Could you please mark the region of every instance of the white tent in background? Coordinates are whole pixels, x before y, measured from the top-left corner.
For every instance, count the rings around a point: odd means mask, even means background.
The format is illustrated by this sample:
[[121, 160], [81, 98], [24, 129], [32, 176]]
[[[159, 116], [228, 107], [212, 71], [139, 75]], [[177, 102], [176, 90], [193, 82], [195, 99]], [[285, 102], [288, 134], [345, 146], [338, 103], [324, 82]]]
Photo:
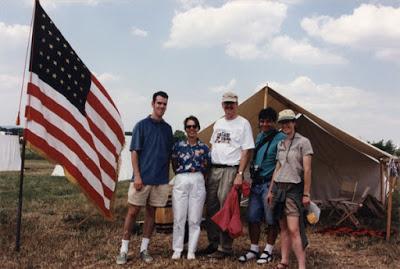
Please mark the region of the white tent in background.
[[19, 143], [19, 136], [12, 135], [8, 135], [0, 134], [0, 171], [16, 171], [20, 170], [21, 166], [20, 146]]
[[[132, 176], [133, 172], [133, 171], [131, 163], [131, 155], [129, 149], [130, 142], [131, 138], [131, 136], [125, 136], [125, 145], [122, 152], [121, 151], [120, 163], [118, 179], [118, 181], [130, 180]], [[57, 164], [54, 169], [51, 175], [54, 176], [64, 176], [64, 170], [62, 166]]]

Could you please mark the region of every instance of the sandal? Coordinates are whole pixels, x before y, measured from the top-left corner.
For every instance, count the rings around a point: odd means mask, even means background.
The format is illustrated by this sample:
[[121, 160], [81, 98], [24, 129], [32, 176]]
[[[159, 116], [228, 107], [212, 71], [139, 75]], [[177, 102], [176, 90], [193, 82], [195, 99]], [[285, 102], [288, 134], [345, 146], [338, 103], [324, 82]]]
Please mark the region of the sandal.
[[[240, 256], [238, 260], [243, 263], [248, 261], [249, 260], [255, 259], [259, 257], [259, 253], [255, 251], [251, 250], [248, 250], [244, 255]], [[249, 258], [247, 258], [247, 254], [249, 254], [250, 253], [255, 255], [253, 257], [253, 255]]]
[[267, 263], [272, 262], [273, 258], [272, 254], [267, 251], [264, 250], [262, 254], [260, 256], [257, 261], [257, 264], [263, 264]]
[[277, 266], [273, 268], [275, 269], [287, 269], [289, 266], [290, 265], [280, 262], [276, 265]]

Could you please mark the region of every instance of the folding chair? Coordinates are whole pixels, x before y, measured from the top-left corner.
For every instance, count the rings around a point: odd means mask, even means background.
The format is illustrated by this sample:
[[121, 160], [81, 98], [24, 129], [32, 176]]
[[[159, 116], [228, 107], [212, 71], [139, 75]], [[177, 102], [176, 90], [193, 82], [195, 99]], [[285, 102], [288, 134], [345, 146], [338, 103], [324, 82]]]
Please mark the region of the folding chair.
[[354, 181], [342, 179], [340, 183], [339, 196], [335, 198], [328, 199], [328, 203], [331, 208], [331, 210], [328, 216], [328, 218], [332, 216], [332, 214], [336, 213], [340, 216], [342, 215], [342, 211], [339, 206], [340, 202], [345, 201], [354, 201], [356, 192], [357, 191], [358, 181]]
[[361, 197], [353, 201], [340, 201], [338, 205], [339, 207], [343, 212], [342, 216], [336, 224], [336, 226], [348, 219], [353, 223], [355, 227], [358, 227], [360, 224], [359, 220], [357, 219], [355, 215], [360, 208], [364, 206], [364, 202], [367, 198], [370, 187], [366, 187]]

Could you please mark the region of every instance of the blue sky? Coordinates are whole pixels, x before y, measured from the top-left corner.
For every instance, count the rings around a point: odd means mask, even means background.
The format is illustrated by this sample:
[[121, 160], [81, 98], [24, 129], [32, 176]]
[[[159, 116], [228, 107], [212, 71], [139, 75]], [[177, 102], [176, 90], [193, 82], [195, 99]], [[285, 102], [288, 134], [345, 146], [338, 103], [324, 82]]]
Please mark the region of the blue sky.
[[[219, 101], [224, 90], [235, 90], [242, 102], [267, 83], [273, 88], [300, 105], [338, 127], [363, 140], [391, 139], [400, 147], [400, 45], [400, 1], [314, 0], [283, 0], [279, 1], [249, 0], [222, 1], [188, 0], [42, 0], [42, 5], [66, 38], [85, 63], [109, 91], [120, 110], [126, 130], [131, 130], [135, 122], [151, 112], [150, 102], [151, 94], [157, 89], [165, 90], [170, 96], [169, 105], [165, 118], [176, 129], [182, 129], [182, 120], [191, 113], [198, 116], [202, 125], [206, 126], [223, 114]], [[0, 99], [5, 101], [1, 106], [0, 125], [14, 124], [17, 111], [25, 53], [34, 0], [0, 0]]]

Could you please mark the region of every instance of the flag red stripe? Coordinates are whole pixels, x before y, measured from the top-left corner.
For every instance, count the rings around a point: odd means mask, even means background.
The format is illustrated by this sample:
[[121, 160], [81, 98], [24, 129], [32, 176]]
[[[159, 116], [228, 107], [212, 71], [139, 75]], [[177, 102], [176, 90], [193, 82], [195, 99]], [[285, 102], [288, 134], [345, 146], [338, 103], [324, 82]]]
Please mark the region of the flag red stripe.
[[116, 135], [121, 145], [124, 141], [124, 134], [120, 131], [121, 129], [120, 125], [119, 125], [107, 110], [101, 103], [95, 95], [90, 92], [89, 92], [87, 96], [87, 101], [95, 110], [104, 120]]
[[[74, 128], [96, 153], [99, 158], [101, 166], [106, 173], [116, 182], [116, 170], [98, 151], [95, 146], [92, 138], [90, 134], [82, 124], [73, 117], [71, 113], [66, 109], [62, 106], [57, 103], [42, 92], [35, 84], [29, 83], [28, 86], [28, 94], [34, 96], [40, 100], [47, 108], [57, 114], [67, 122], [73, 126]], [[115, 165], [117, 162], [117, 157], [115, 151], [112, 151], [115, 159]]]
[[112, 152], [116, 159], [118, 158], [118, 155], [115, 153], [117, 152], [115, 147], [105, 134], [102, 132], [90, 118], [86, 118], [90, 129], [93, 133], [110, 152]]
[[30, 119], [45, 127], [46, 131], [51, 135], [58, 138], [61, 141], [63, 141], [64, 145], [77, 155], [80, 156], [81, 160], [84, 164], [101, 183], [103, 188], [104, 194], [107, 198], [111, 200], [113, 192], [101, 181], [101, 173], [98, 166], [96, 164], [82, 149], [79, 144], [70, 137], [64, 132], [50, 122], [45, 119], [41, 113], [32, 107], [29, 107], [30, 115], [31, 119]]
[[103, 94], [109, 101], [116, 110], [118, 113], [119, 115], [119, 112], [116, 106], [111, 98], [103, 86], [92, 73], [91, 78], [92, 82], [94, 83]]
[[27, 140], [33, 145], [41, 150], [48, 156], [52, 159], [59, 163], [62, 163], [69, 173], [78, 183], [84, 190], [87, 195], [93, 200], [99, 208], [106, 216], [110, 217], [111, 215], [110, 211], [104, 206], [104, 202], [103, 197], [96, 192], [93, 188], [84, 178], [82, 174], [77, 167], [76, 167], [61, 153], [56, 149], [52, 147], [43, 139], [32, 132], [28, 129], [25, 129], [25, 136]]

